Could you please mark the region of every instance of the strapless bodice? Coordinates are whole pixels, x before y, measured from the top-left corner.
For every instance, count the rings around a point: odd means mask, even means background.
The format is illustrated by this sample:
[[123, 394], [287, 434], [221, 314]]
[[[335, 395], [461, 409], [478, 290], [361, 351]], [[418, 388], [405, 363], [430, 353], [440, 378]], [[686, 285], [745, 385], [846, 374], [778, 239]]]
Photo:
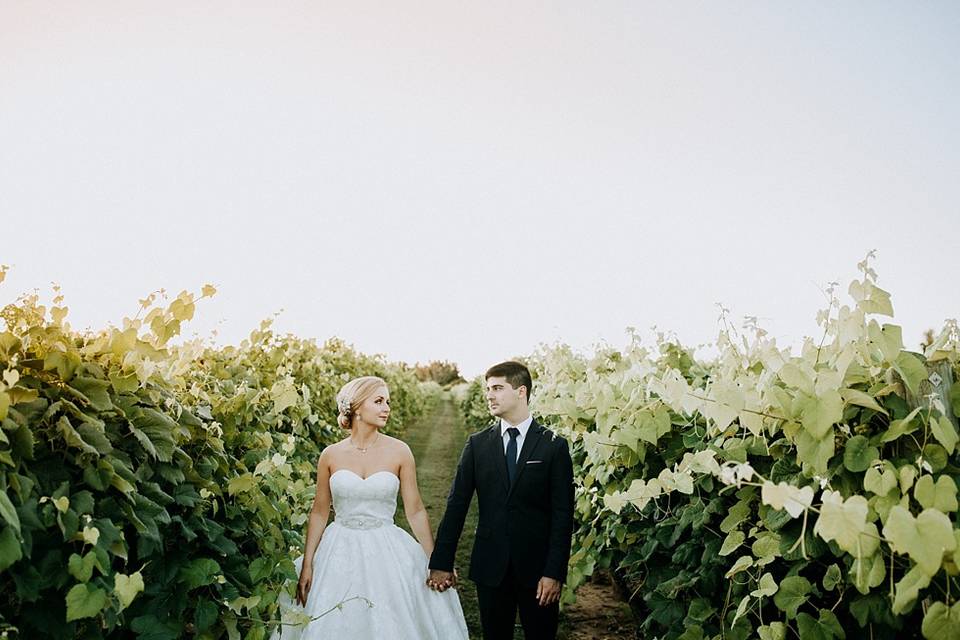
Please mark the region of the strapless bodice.
[[335, 517], [334, 521], [343, 526], [353, 529], [361, 529], [376, 528], [385, 524], [392, 524], [397, 504], [397, 498], [400, 482], [398, 477], [390, 471], [378, 471], [365, 478], [348, 469], [339, 469], [331, 475], [329, 480]]

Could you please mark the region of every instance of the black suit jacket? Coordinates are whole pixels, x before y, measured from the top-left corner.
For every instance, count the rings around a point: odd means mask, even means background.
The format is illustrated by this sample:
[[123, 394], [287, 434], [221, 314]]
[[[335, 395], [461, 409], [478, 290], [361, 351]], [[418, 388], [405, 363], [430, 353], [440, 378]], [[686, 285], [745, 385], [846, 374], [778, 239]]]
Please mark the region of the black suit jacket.
[[463, 450], [430, 561], [430, 569], [451, 571], [458, 542], [474, 492], [478, 495], [479, 518], [468, 576], [480, 585], [497, 586], [502, 582], [511, 561], [519, 581], [526, 586], [534, 586], [544, 576], [565, 582], [572, 536], [574, 496], [572, 465], [567, 441], [533, 420], [525, 437], [518, 460], [517, 473], [513, 486], [509, 485], [500, 422], [470, 436]]

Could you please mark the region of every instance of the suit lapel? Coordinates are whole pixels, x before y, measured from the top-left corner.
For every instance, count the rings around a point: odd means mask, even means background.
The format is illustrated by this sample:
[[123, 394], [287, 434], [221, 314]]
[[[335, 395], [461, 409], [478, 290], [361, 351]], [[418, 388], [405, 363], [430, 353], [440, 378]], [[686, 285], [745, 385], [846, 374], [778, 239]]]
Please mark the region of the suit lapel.
[[517, 474], [512, 487], [510, 489], [510, 494], [520, 481], [522, 475], [528, 460], [537, 446], [544, 430], [544, 428], [535, 421], [532, 421], [524, 440], [517, 463]]

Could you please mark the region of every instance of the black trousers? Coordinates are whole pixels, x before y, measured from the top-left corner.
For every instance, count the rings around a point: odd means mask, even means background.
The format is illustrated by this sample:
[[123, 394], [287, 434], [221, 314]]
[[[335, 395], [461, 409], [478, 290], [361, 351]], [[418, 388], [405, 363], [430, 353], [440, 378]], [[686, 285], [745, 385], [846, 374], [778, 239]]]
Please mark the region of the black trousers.
[[555, 603], [545, 606], [540, 606], [536, 598], [536, 586], [524, 587], [518, 583], [511, 563], [503, 582], [498, 586], [494, 587], [476, 584], [483, 636], [484, 640], [512, 640], [514, 636], [514, 627], [518, 609], [525, 640], [555, 640], [558, 626], [559, 603]]

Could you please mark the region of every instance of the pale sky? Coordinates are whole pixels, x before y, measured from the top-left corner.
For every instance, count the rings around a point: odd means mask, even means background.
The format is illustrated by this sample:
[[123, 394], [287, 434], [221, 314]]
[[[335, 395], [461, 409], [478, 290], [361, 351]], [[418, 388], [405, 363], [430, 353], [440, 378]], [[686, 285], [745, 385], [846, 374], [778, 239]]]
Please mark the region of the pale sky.
[[626, 326], [671, 330], [687, 345], [715, 340], [719, 301], [737, 318], [752, 314], [787, 344], [816, 331], [814, 319], [828, 281], [849, 282], [866, 251], [877, 248], [880, 285], [890, 291], [906, 343], [915, 347], [924, 331], [960, 314], [956, 299], [960, 227], [960, 4], [954, 2], [730, 3], [542, 1], [306, 2], [53, 2], [0, 0], [0, 263], [13, 265], [0, 290], [0, 304], [36, 288], [48, 298], [52, 280], [63, 286], [73, 326], [99, 328], [137, 312], [137, 299], [158, 288], [198, 290], [207, 281], [220, 289], [186, 330], [234, 344], [281, 308], [276, 327], [304, 337], [340, 336], [360, 349], [403, 361], [454, 360], [467, 375], [546, 342], [624, 344]]

